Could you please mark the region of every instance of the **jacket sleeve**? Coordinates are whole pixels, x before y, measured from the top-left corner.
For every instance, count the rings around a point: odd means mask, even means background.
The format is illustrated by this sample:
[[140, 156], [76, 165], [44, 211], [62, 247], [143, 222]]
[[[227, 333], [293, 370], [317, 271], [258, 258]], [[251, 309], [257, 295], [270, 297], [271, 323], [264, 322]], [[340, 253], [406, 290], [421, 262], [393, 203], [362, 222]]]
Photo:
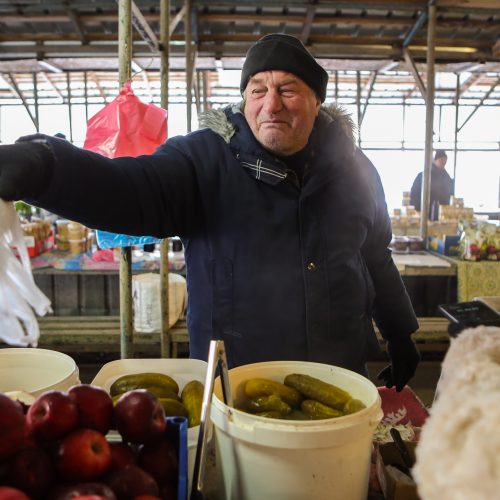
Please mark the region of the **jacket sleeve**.
[[419, 173], [412, 184], [410, 196], [410, 205], [414, 206], [417, 211], [421, 211], [421, 204], [422, 182], [422, 173]]
[[153, 155], [110, 159], [95, 153], [74, 146], [69, 142], [42, 135], [52, 149], [55, 159], [51, 181], [44, 193], [35, 199], [27, 201], [59, 215], [94, 228], [133, 235], [148, 235], [162, 237], [186, 234], [196, 222], [200, 198], [194, 165], [178, 146], [179, 141], [187, 137], [173, 138], [160, 147]]
[[376, 170], [366, 157], [362, 154], [362, 161], [369, 172], [371, 184], [371, 192], [375, 202], [373, 220], [361, 250], [364, 259], [371, 276], [375, 291], [375, 296], [373, 308], [373, 317], [383, 337], [388, 340], [400, 336], [409, 335], [418, 329], [418, 322], [409, 296], [392, 257], [391, 251], [388, 247], [392, 238], [392, 231], [381, 180]]

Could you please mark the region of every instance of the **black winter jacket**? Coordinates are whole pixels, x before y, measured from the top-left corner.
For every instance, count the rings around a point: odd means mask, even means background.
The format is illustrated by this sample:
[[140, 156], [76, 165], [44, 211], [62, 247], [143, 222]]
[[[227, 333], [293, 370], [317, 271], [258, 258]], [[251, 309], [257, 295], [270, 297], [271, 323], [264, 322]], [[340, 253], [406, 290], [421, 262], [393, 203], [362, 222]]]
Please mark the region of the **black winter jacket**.
[[77, 148], [66, 142], [47, 137], [57, 160], [48, 190], [31, 203], [92, 227], [122, 233], [163, 237], [179, 235], [184, 241], [187, 267], [188, 297], [188, 321], [191, 357], [206, 359], [210, 339], [224, 339], [231, 366], [267, 360], [308, 360], [333, 364], [364, 373], [368, 351], [374, 340], [372, 316], [386, 339], [410, 335], [418, 326], [409, 298], [387, 247], [392, 236], [381, 182], [375, 168], [361, 151], [355, 148], [348, 119], [335, 109], [321, 111], [308, 144], [307, 174], [301, 188], [282, 162], [263, 149], [254, 138], [238, 106], [210, 112], [204, 119], [205, 128], [185, 136], [171, 138], [151, 156], [117, 158], [113, 160]]
[[[430, 219], [438, 220], [437, 205], [449, 205], [451, 196], [454, 192], [454, 181], [445, 169], [437, 167], [433, 162], [431, 168], [430, 193], [429, 206], [428, 215]], [[410, 204], [414, 206], [417, 211], [421, 211], [422, 184], [423, 176], [423, 171], [416, 176], [411, 188], [410, 199]]]

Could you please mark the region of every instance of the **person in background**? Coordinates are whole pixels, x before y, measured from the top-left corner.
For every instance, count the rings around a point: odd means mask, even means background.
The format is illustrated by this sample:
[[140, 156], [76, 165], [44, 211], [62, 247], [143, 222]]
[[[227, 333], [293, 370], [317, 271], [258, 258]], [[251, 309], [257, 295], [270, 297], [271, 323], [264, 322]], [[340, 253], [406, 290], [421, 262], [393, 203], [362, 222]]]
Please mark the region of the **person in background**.
[[240, 104], [210, 111], [199, 120], [203, 128], [187, 135], [169, 138], [153, 155], [110, 159], [76, 147], [69, 142], [42, 135], [23, 137], [15, 144], [0, 147], [0, 196], [6, 200], [23, 199], [93, 228], [134, 235], [180, 236], [184, 245], [187, 271], [190, 356], [206, 360], [211, 339], [224, 339], [230, 367], [271, 360], [307, 360], [340, 366], [367, 375], [366, 362], [371, 349], [378, 346], [372, 321], [373, 317], [386, 341], [391, 362], [378, 376], [388, 386], [401, 390], [415, 372], [420, 356], [411, 336], [419, 326], [408, 295], [388, 249], [392, 233], [379, 173], [355, 144], [351, 119], [338, 108], [322, 106], [326, 96], [328, 75], [296, 37], [275, 33], [262, 38], [249, 49], [243, 66], [240, 88], [244, 100]]
[[[439, 205], [449, 205], [450, 201], [450, 197], [454, 194], [454, 181], [445, 169], [447, 161], [447, 155], [444, 150], [439, 149], [435, 151], [434, 158], [431, 168], [430, 195], [429, 209], [428, 216], [430, 220], [437, 220], [439, 216]], [[420, 172], [416, 177], [411, 188], [410, 200], [410, 204], [414, 206], [417, 211], [421, 212], [422, 188], [422, 184], [423, 172]]]

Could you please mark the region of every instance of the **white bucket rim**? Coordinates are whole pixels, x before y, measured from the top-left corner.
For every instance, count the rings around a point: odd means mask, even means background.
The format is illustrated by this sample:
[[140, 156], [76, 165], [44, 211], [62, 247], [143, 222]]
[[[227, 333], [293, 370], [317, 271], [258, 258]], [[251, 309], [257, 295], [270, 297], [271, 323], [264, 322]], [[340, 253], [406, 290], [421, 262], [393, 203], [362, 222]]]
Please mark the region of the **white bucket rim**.
[[[305, 373], [309, 367], [335, 373], [346, 380], [351, 380], [369, 390], [372, 396], [371, 401], [362, 401], [367, 405], [364, 409], [352, 414], [334, 418], [315, 420], [300, 420], [272, 419], [256, 415], [227, 406], [214, 392], [212, 399], [212, 411], [211, 416], [216, 428], [231, 435], [250, 442], [257, 440], [276, 442], [281, 439], [281, 435], [293, 436], [300, 440], [302, 436], [312, 438], [314, 434], [318, 436], [315, 440], [316, 446], [329, 446], [329, 439], [322, 443], [319, 436], [338, 434], [339, 430], [345, 432], [345, 438], [355, 429], [372, 433], [374, 429], [383, 417], [383, 413], [381, 409], [381, 399], [376, 387], [369, 379], [347, 369], [321, 363], [297, 361], [272, 361], [239, 366], [229, 371], [229, 376], [238, 371], [274, 369], [288, 369], [293, 365], [294, 373], [299, 372], [296, 368], [298, 362]], [[291, 439], [285, 447], [295, 447]], [[220, 377], [215, 383], [220, 389]], [[234, 397], [236, 388], [231, 388]]]
[[53, 361], [56, 359], [64, 364], [64, 370], [61, 377], [48, 384], [45, 383], [38, 385], [33, 384], [29, 389], [21, 389], [35, 396], [37, 396], [49, 390], [63, 390], [62, 387], [68, 387], [79, 383], [79, 369], [74, 359], [70, 356], [62, 352], [48, 349], [29, 347], [12, 347], [8, 348], [0, 349], [0, 359], [4, 358], [10, 361], [13, 359], [13, 355], [22, 356], [23, 361], [22, 365], [27, 365], [33, 362], [35, 357], [40, 361], [49, 359]]

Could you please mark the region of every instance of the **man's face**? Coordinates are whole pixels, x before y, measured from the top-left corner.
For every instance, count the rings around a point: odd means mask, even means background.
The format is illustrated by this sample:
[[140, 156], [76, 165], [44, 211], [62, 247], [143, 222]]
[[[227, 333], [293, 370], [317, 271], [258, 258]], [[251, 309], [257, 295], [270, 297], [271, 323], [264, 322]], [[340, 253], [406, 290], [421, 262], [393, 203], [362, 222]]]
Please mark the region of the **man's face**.
[[245, 100], [244, 115], [256, 139], [268, 150], [278, 155], [285, 156], [293, 154], [304, 148], [307, 143], [321, 104], [315, 93], [307, 84], [294, 74], [282, 71], [273, 70], [258, 73], [251, 77], [244, 92]]
[[434, 160], [435, 165], [439, 168], [444, 169], [447, 162], [447, 157], [443, 156]]

